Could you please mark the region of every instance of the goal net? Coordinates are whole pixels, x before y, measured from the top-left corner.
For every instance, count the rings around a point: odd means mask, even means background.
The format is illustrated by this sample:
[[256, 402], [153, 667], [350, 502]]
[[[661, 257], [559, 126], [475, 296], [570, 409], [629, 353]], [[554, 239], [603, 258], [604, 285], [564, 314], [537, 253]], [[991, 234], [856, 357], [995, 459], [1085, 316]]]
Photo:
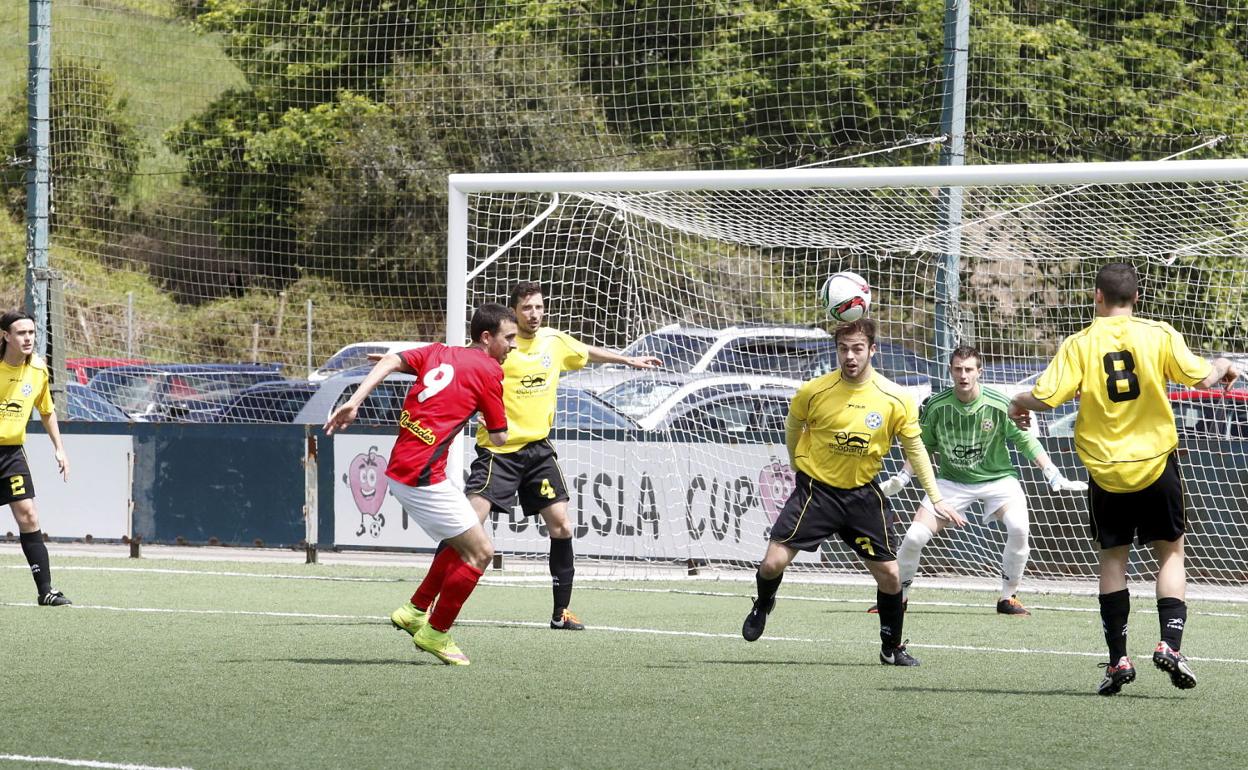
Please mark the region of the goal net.
[[[763, 554], [769, 527], [793, 483], [775, 401], [832, 365], [831, 323], [817, 303], [817, 288], [830, 273], [850, 269], [869, 280], [880, 337], [876, 366], [919, 399], [948, 385], [947, 354], [951, 344], [973, 344], [985, 354], [983, 384], [1010, 394], [1029, 388], [1063, 338], [1091, 322], [1094, 273], [1109, 260], [1132, 262], [1141, 273], [1140, 315], [1173, 323], [1198, 354], [1242, 354], [1248, 331], [1242, 309], [1248, 296], [1246, 163], [1174, 162], [760, 172], [452, 176], [448, 320], [453, 330], [482, 301], [504, 302], [517, 280], [542, 283], [549, 325], [596, 345], [664, 356], [664, 371], [646, 372], [599, 366], [563, 376], [564, 408], [594, 392], [649, 429], [623, 429], [609, 420], [561, 413], [553, 436], [568, 483], [579, 555], [618, 564], [749, 570]], [[1247, 494], [1248, 390], [1210, 394], [1174, 387], [1170, 395], [1179, 427], [1189, 518], [1187, 554], [1194, 581], [1241, 594], [1248, 578]], [[1097, 562], [1087, 537], [1084, 496], [1052, 493], [1033, 465], [1015, 453], [1031, 512], [1031, 553], [1026, 580], [1056, 588], [1065, 580], [1088, 588]], [[992, 579], [999, 576], [1004, 530], [979, 519], [977, 505], [968, 528], [948, 531], [925, 549], [918, 580], [939, 576]], [[1068, 476], [1087, 478], [1073, 450], [1073, 403], [1037, 420], [1038, 439]], [[492, 522], [499, 552], [545, 555], [544, 534], [517, 512]], [[838, 542], [794, 562], [810, 574], [861, 573], [858, 559]], [[902, 534], [922, 494], [916, 482], [891, 501]], [[1136, 578], [1151, 577], [1156, 564], [1141, 550], [1130, 567]], [[884, 472], [895, 471], [903, 458], [895, 447]]]

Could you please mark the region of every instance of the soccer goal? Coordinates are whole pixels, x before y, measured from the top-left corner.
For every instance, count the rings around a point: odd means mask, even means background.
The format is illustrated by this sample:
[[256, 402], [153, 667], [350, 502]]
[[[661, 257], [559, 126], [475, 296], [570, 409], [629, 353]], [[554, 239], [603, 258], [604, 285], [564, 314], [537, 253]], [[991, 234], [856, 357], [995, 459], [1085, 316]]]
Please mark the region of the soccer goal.
[[[973, 344], [985, 355], [984, 385], [1012, 394], [1030, 385], [1062, 339], [1093, 320], [1092, 283], [1096, 270], [1110, 259], [1133, 262], [1142, 276], [1139, 314], [1173, 323], [1199, 354], [1248, 355], [1248, 160], [764, 171], [454, 175], [450, 177], [447, 339], [460, 343], [469, 310], [483, 301], [504, 302], [517, 280], [538, 280], [545, 288], [548, 324], [592, 344], [659, 354], [673, 371], [647, 373], [619, 370], [564, 376], [567, 387], [606, 394], [652, 426], [647, 430], [579, 424], [552, 436], [569, 483], [579, 557], [597, 557], [607, 563], [731, 571], [753, 569], [792, 480], [782, 436], [758, 392], [783, 393], [789, 383], [756, 384], [765, 374], [804, 380], [830, 365], [829, 320], [817, 304], [817, 290], [828, 274], [850, 269], [870, 281], [880, 336], [876, 367], [921, 398], [947, 385], [947, 354], [955, 344]], [[1224, 595], [1244, 593], [1248, 571], [1248, 391], [1212, 395], [1173, 391], [1189, 505], [1188, 567], [1195, 580]], [[1033, 466], [1017, 456], [1031, 511], [1030, 584], [1094, 586], [1095, 555], [1087, 539], [1084, 497], [1051, 493]], [[1004, 531], [973, 516], [971, 526], [940, 538], [925, 550], [919, 577], [997, 578]], [[1067, 475], [1087, 478], [1072, 449], [1073, 404], [1038, 420], [1038, 437]], [[545, 537], [517, 514], [493, 523], [499, 552], [545, 554]], [[810, 574], [854, 574], [863, 571], [850, 551], [835, 543], [795, 563]], [[652, 414], [685, 380], [709, 383], [668, 418]], [[916, 483], [891, 501], [903, 532], [921, 495]], [[702, 374], [687, 373], [702, 352], [719, 344], [724, 351]], [[1142, 553], [1132, 567], [1137, 578], [1148, 579], [1156, 566]], [[895, 449], [884, 470], [894, 470], [902, 459]]]

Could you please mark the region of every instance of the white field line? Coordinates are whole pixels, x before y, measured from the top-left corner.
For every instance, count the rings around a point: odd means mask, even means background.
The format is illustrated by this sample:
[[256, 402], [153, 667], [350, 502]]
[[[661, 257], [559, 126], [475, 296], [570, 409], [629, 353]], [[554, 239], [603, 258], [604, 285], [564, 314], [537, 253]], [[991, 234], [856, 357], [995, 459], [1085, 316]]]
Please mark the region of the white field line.
[[75, 767], [102, 768], [113, 770], [192, 770], [185, 767], [168, 767], [126, 763], [117, 763], [89, 760], [81, 760], [42, 756], [33, 756], [13, 754], [0, 754], [0, 761], [8, 761], [71, 766]]
[[[275, 573], [256, 573], [232, 571], [190, 570], [148, 567], [106, 567], [58, 565], [56, 571], [71, 571], [227, 577], [286, 580], [363, 583], [395, 583], [410, 582], [412, 578], [362, 577], [311, 575], [294, 575]], [[638, 578], [600, 576], [577, 579], [582, 590], [592, 590], [631, 593], [649, 593], [734, 598], [753, 598], [748, 594], [691, 589], [627, 587], [619, 583], [638, 582]], [[499, 587], [533, 585], [548, 586], [550, 578], [546, 575], [500, 577], [487, 575], [481, 579], [481, 585]], [[825, 597], [784, 596], [783, 600], [823, 603], [874, 604], [874, 598], [861, 599]], [[1085, 613], [1100, 612], [1097, 608], [1077, 607], [1028, 603], [1029, 608], [1034, 610]], [[975, 608], [985, 606], [979, 603], [930, 601], [915, 601], [917, 607]], [[1243, 618], [1243, 613], [1190, 610], [1188, 614], [1210, 617]], [[0, 565], [0, 569], [29, 570], [27, 565]], [[1156, 609], [1142, 608], [1136, 611], [1146, 614], [1156, 614]]]
[[[381, 625], [389, 621], [388, 617], [373, 616], [265, 611], [124, 607], [79, 604], [58, 610], [59, 612], [92, 610], [146, 614], [176, 614], [286, 618], [373, 621]], [[987, 653], [1069, 656], [1103, 658], [1105, 653], [1062, 650], [908, 643], [909, 647], [920, 649], [941, 649]], [[591, 631], [598, 632], [703, 639], [740, 639], [740, 634], [594, 625]], [[457, 625], [496, 627], [523, 627], [546, 628], [546, 622], [503, 620], [465, 620], [457, 620]], [[806, 644], [845, 644], [845, 639], [801, 637], [768, 636], [766, 641]], [[1248, 666], [1248, 659], [1198, 657], [1188, 656], [1190, 661], [1227, 663]], [[35, 607], [33, 603], [0, 602], [0, 607]]]

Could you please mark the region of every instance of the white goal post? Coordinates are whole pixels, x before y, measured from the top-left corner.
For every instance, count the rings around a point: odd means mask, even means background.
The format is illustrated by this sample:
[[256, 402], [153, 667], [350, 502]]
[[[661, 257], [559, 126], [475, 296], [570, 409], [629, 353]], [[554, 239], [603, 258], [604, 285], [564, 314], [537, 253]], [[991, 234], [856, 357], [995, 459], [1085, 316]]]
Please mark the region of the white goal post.
[[[534, 279], [545, 286], [549, 324], [593, 344], [617, 348], [663, 329], [722, 335], [747, 327], [831, 329], [814, 296], [821, 280], [837, 270], [854, 270], [871, 282], [882, 344], [877, 366], [919, 396], [948, 384], [943, 371], [951, 344], [973, 344], [985, 353], [985, 384], [1009, 393], [1025, 388], [1064, 337], [1091, 322], [1091, 279], [1105, 261], [1130, 261], [1141, 271], [1141, 314], [1174, 323], [1201, 355], [1248, 353], [1248, 159], [1146, 162], [722, 171], [450, 175], [446, 341], [460, 345], [470, 309], [485, 301], [504, 302], [514, 282]], [[578, 526], [578, 556], [598, 556], [608, 563], [687, 564], [749, 569], [760, 556], [788, 472], [782, 435], [727, 429], [718, 424], [695, 434], [676, 428], [555, 435]], [[1190, 518], [1188, 553], [1192, 578], [1219, 593], [1242, 594], [1248, 582], [1248, 399], [1194, 397], [1178, 389], [1171, 395], [1180, 427]], [[1023, 457], [1018, 457], [1032, 518], [1032, 554], [1026, 580], [1090, 586], [1096, 559], [1085, 533], [1086, 505], [1082, 497], [1052, 495]], [[998, 576], [1003, 531], [974, 517], [972, 526], [940, 538], [925, 550], [919, 576], [989, 577]], [[1067, 409], [1041, 420], [1040, 439], [1067, 475], [1086, 476], [1072, 450]], [[500, 552], [545, 553], [544, 537], [519, 515], [493, 524]], [[834, 544], [797, 562], [811, 572], [856, 573], [862, 570], [848, 550]], [[891, 501], [903, 528], [920, 496], [914, 485]], [[1134, 577], [1148, 578], [1155, 567], [1145, 552], [1131, 565]], [[728, 378], [748, 355], [714, 365]], [[896, 449], [884, 471], [901, 461]]]

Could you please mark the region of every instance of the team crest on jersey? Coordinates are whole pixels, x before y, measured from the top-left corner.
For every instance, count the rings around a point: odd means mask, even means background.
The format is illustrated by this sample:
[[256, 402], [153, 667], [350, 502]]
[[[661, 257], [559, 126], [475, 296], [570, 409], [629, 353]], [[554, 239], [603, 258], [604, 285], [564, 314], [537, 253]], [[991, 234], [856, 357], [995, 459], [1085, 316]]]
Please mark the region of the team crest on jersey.
[[883, 424], [883, 418], [880, 413], [873, 411], [866, 414], [865, 421], [867, 427], [873, 430], [877, 429]]
[[542, 356], [541, 361], [543, 368], [548, 369], [552, 368], [553, 361], [549, 353], [544, 353]]
[[21, 388], [21, 392], [23, 396], [28, 397], [33, 393], [33, 386], [29, 383], [23, 383]]
[[995, 428], [995, 423], [991, 417], [985, 417], [981, 423], [981, 430], [986, 433], [991, 431]]

